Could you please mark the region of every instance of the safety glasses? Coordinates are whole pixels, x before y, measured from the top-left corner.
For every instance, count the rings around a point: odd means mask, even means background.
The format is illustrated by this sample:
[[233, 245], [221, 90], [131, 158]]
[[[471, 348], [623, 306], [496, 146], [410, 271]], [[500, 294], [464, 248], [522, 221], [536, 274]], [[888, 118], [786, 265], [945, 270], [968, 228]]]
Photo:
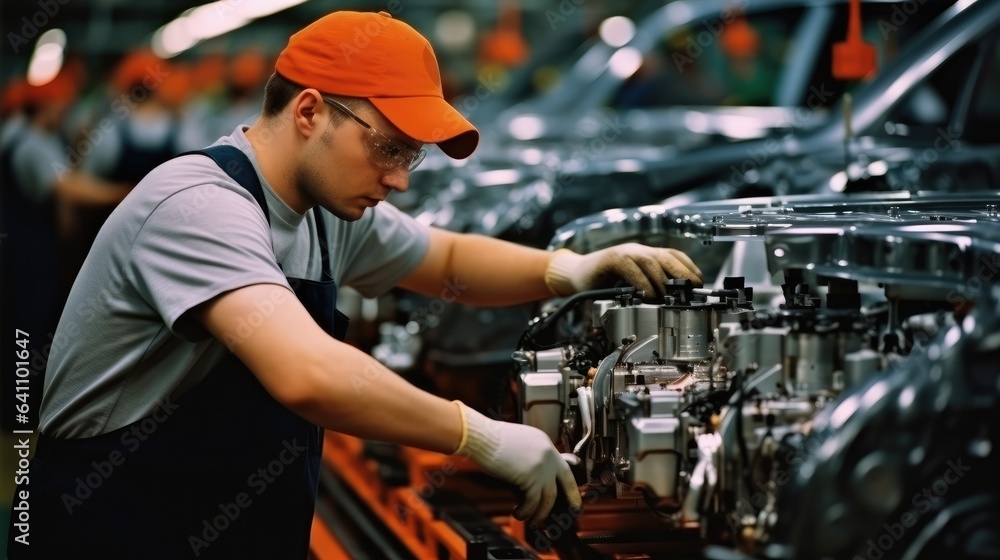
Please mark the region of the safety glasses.
[[422, 162], [426, 155], [426, 150], [418, 150], [396, 141], [392, 140], [363, 120], [347, 107], [338, 101], [323, 96], [324, 101], [336, 108], [351, 118], [367, 130], [364, 143], [366, 152], [369, 157], [379, 168], [388, 171], [405, 165], [411, 172]]

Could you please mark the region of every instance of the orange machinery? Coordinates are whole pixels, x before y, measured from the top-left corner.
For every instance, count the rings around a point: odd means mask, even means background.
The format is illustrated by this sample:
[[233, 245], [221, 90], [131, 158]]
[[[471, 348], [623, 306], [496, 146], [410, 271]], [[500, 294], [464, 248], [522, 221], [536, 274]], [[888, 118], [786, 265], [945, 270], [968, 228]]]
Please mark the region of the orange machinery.
[[[477, 466], [464, 458], [374, 443], [327, 431], [325, 438], [323, 470], [311, 544], [312, 556], [318, 560], [330, 560], [359, 557], [452, 560], [607, 558], [623, 559], [696, 557], [702, 545], [696, 530], [672, 528], [638, 500], [617, 500], [598, 491], [584, 491], [584, 513], [576, 520], [566, 514], [550, 518], [553, 522], [546, 533], [532, 529], [510, 515], [517, 499], [512, 490], [480, 472]], [[343, 525], [360, 524], [373, 536], [366, 540], [346, 533]], [[388, 534], [396, 541], [395, 550], [386, 542]]]

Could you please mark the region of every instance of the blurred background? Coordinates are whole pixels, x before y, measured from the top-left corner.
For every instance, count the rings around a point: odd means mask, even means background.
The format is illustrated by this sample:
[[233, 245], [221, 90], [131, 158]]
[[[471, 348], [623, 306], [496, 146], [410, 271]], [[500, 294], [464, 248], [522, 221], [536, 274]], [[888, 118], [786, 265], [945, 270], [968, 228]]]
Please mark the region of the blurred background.
[[[430, 39], [440, 59], [447, 98], [466, 95], [485, 82], [493, 93], [509, 84], [510, 70], [526, 64], [535, 53], [556, 47], [571, 51], [594, 33], [603, 19], [615, 14], [632, 12], [639, 0], [623, 2], [566, 0], [562, 3], [545, 0], [486, 0], [455, 3], [442, 1], [338, 2], [294, 0], [225, 0], [214, 2], [152, 0], [138, 3], [121, 0], [52, 0], [39, 2], [6, 2], [2, 7], [3, 45], [0, 79], [4, 85], [4, 117], [24, 102], [24, 81], [37, 86], [52, 79], [60, 70], [68, 75], [63, 93], [74, 101], [63, 132], [71, 137], [99, 117], [118, 93], [124, 93], [128, 82], [155, 61], [164, 73], [153, 94], [181, 119], [200, 115], [202, 111], [241, 102], [247, 91], [259, 96], [260, 85], [271, 74], [274, 59], [292, 33], [334, 9], [384, 10], [412, 25]], [[559, 58], [550, 56], [550, 63], [541, 65], [533, 72], [530, 88], [547, 89], [559, 79]], [[192, 137], [182, 139], [185, 148], [202, 146]], [[141, 55], [149, 57], [140, 64], [134, 57]]]

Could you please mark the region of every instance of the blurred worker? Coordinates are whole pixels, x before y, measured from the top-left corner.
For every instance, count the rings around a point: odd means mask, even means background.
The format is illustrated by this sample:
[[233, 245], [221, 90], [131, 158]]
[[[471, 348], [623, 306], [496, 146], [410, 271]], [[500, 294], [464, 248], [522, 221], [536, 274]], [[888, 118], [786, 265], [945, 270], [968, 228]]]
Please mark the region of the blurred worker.
[[23, 112], [23, 108], [28, 86], [27, 81], [22, 78], [16, 78], [5, 87], [0, 100], [0, 138], [0, 151], [7, 145], [11, 139], [26, 126], [27, 120]]
[[723, 53], [727, 62], [726, 83], [727, 94], [725, 104], [747, 106], [760, 105], [767, 106], [773, 104], [774, 86], [777, 80], [774, 69], [780, 65], [780, 59], [772, 60], [773, 55], [766, 50], [760, 33], [749, 23], [744, 15], [740, 15], [724, 27], [720, 39]]
[[209, 142], [215, 142], [219, 137], [230, 134], [237, 125], [248, 124], [260, 113], [263, 100], [263, 87], [271, 73], [267, 57], [261, 52], [250, 49], [241, 52], [232, 57], [228, 70], [228, 88], [229, 96], [219, 122], [220, 129], [215, 137], [211, 138]]
[[[155, 167], [179, 153], [178, 144], [179, 119], [161, 99], [159, 90], [167, 82], [176, 79], [165, 61], [145, 50], [138, 50], [128, 54], [119, 64], [112, 75], [113, 99], [110, 113], [102, 118], [90, 136], [97, 139], [83, 138], [89, 148], [86, 152], [81, 145], [77, 151], [84, 155], [82, 169], [107, 181], [133, 186]], [[67, 248], [65, 277], [68, 286], [72, 283], [94, 239], [113, 207], [87, 207], [79, 206], [73, 209], [72, 234]]]
[[[516, 485], [525, 495], [514, 515], [540, 524], [562, 490], [572, 508], [581, 506], [580, 494], [568, 466], [544, 433], [532, 427], [495, 421], [463, 405], [422, 392], [356, 348], [339, 342], [348, 319], [336, 311], [337, 285], [350, 285], [370, 298], [397, 285], [430, 295], [451, 284], [460, 302], [498, 306], [575, 293], [621, 278], [651, 293], [670, 277], [699, 278], [700, 272], [683, 253], [631, 244], [586, 255], [532, 249], [489, 238], [426, 228], [383, 201], [393, 191], [406, 190], [410, 171], [424, 158], [423, 145], [433, 142], [452, 158], [467, 158], [478, 144], [479, 132], [443, 99], [435, 55], [425, 37], [387, 13], [334, 12], [291, 36], [266, 87], [262, 117], [199, 153], [181, 156], [151, 172], [109, 218], [74, 286], [57, 330], [41, 411], [40, 438], [31, 471], [31, 546], [9, 541], [9, 557], [234, 558], [305, 558], [317, 489], [322, 427], [360, 437], [468, 456], [490, 474]], [[354, 47], [359, 32], [365, 34], [363, 46]]]
[[224, 84], [225, 98], [221, 106], [214, 108], [204, 106], [186, 117], [184, 143], [192, 149], [213, 143], [223, 136], [229, 135], [237, 125], [250, 123], [260, 112], [263, 99], [262, 94], [263, 86], [270, 74], [267, 57], [261, 52], [252, 49], [240, 52], [230, 59], [225, 71], [226, 80]]
[[[0, 268], [3, 272], [3, 286], [0, 304], [3, 320], [2, 331], [8, 334], [3, 343], [10, 356], [21, 356], [14, 337], [15, 330], [25, 332], [31, 343], [30, 361], [36, 374], [44, 372], [44, 349], [53, 333], [63, 299], [59, 286], [60, 258], [60, 230], [57, 214], [58, 204], [66, 202], [92, 206], [109, 205], [119, 202], [129, 191], [119, 186], [108, 185], [86, 174], [72, 170], [67, 164], [66, 150], [58, 132], [76, 94], [77, 84], [66, 72], [43, 85], [23, 85], [21, 102], [24, 124], [11, 132], [9, 138], [0, 147], [0, 172], [3, 176], [0, 224]], [[4, 380], [13, 379], [15, 360], [3, 360]], [[13, 391], [4, 391], [9, 398]]]
[[175, 75], [171, 65], [147, 51], [140, 50], [129, 54], [118, 66], [112, 79], [117, 100], [112, 105], [114, 132], [108, 134], [107, 141], [95, 147], [93, 154], [85, 160], [84, 168], [115, 181], [135, 184], [156, 166], [178, 154], [177, 141], [178, 125], [177, 118], [162, 98], [160, 89], [174, 80], [184, 81], [183, 75]]
[[168, 79], [164, 79], [157, 88], [158, 99], [174, 116], [178, 121], [182, 118], [184, 112], [194, 93], [194, 70], [188, 65], [183, 63], [175, 62], [170, 65]]
[[682, 50], [673, 48], [672, 41], [664, 42], [661, 50], [653, 50], [646, 54], [641, 65], [633, 75], [629, 77], [617, 95], [615, 106], [626, 108], [657, 108], [661, 107], [713, 105], [721, 99], [721, 95], [702, 70], [702, 63], [699, 58], [686, 56]]

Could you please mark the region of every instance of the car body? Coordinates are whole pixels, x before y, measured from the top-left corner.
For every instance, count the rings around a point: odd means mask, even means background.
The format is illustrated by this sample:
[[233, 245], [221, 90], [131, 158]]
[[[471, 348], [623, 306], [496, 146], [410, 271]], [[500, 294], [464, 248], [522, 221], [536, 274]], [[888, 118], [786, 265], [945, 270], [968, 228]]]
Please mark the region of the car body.
[[[634, 150], [627, 157], [579, 159], [561, 163], [558, 168], [485, 170], [473, 175], [473, 180], [455, 180], [434, 199], [426, 201], [417, 216], [423, 222], [456, 230], [480, 233], [535, 246], [568, 246], [565, 231], [578, 231], [587, 224], [572, 224], [558, 234], [557, 229], [576, 218], [616, 208], [662, 203], [668, 206], [738, 197], [860, 190], [896, 190], [919, 186], [941, 189], [990, 188], [1000, 175], [1000, 126], [992, 126], [993, 94], [998, 69], [996, 36], [1000, 20], [1000, 2], [959, 2], [922, 30], [877, 78], [855, 90], [850, 104], [837, 104], [824, 126], [755, 140], [717, 144], [680, 153], [653, 146]], [[507, 311], [508, 319], [500, 319], [501, 313], [450, 305], [435, 316], [435, 328], [420, 328], [420, 336], [440, 357], [459, 356], [462, 361], [497, 360], [518, 336], [521, 324], [532, 315], [529, 309]], [[925, 96], [927, 87], [942, 96], [944, 110], [937, 119], [917, 127], [917, 121], [905, 120], [915, 98]]]

